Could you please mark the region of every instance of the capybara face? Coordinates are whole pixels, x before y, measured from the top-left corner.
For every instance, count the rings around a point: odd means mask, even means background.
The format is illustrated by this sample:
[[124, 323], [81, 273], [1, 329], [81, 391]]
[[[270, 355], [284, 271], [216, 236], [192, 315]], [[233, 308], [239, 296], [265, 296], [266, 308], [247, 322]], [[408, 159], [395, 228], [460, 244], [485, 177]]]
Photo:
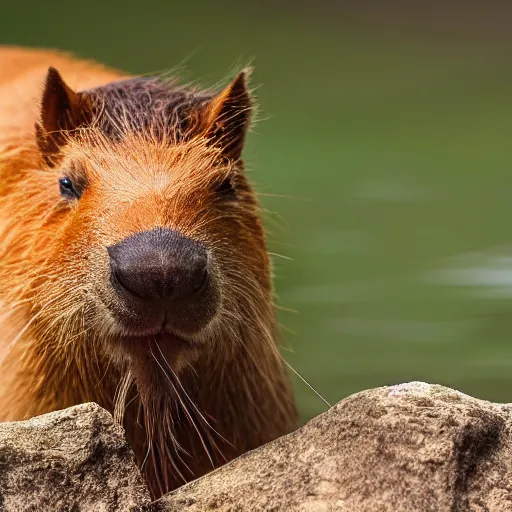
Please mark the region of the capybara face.
[[162, 342], [177, 343], [177, 338], [192, 343], [203, 340], [205, 334], [223, 315], [221, 309], [230, 305], [224, 314], [236, 314], [236, 307], [229, 290], [239, 289], [241, 274], [255, 275], [266, 263], [263, 258], [258, 268], [253, 268], [263, 242], [253, 200], [244, 177], [225, 161], [216, 162], [217, 152], [196, 146], [196, 142], [169, 147], [151, 145], [144, 139], [131, 138], [115, 147], [69, 147], [70, 155], [59, 167], [55, 187], [62, 197], [56, 198], [62, 205], [62, 220], [68, 226], [61, 234], [68, 265], [62, 267], [57, 263], [52, 266], [65, 277], [69, 276], [71, 263], [82, 285], [88, 317], [95, 329], [109, 337], [134, 339], [142, 345], [147, 337], [162, 337]]
[[[239, 106], [241, 92], [232, 85], [217, 97], [181, 98], [170, 105], [155, 101], [144, 112], [137, 101], [137, 111], [126, 110], [126, 103], [115, 103], [120, 90], [98, 90], [84, 94], [65, 90], [65, 108], [75, 105], [79, 112], [67, 112], [64, 121], [53, 122], [57, 125], [74, 119], [77, 127], [64, 132], [38, 129], [39, 142], [47, 161], [52, 181], [51, 201], [55, 210], [44, 229], [55, 226], [54, 250], [46, 262], [52, 282], [51, 289], [69, 289], [86, 330], [105, 342], [117, 354], [140, 354], [155, 341], [169, 360], [176, 361], [185, 353], [190, 359], [206, 343], [222, 343], [222, 332], [251, 309], [270, 292], [268, 260], [256, 201], [244, 174], [240, 158], [248, 112], [248, 106]], [[62, 80], [57, 74], [57, 89]], [[152, 94], [151, 83], [146, 94]]]

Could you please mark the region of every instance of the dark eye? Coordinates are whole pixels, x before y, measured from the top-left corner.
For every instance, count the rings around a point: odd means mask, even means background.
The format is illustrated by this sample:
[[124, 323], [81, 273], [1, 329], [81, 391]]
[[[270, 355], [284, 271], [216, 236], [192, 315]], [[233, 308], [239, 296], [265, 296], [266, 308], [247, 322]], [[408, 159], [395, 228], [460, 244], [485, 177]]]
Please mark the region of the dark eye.
[[64, 177], [59, 180], [59, 184], [60, 190], [61, 195], [67, 199], [79, 199], [81, 194], [78, 192], [70, 178]]
[[222, 197], [226, 199], [232, 200], [236, 200], [236, 191], [233, 182], [231, 178], [226, 178], [215, 187], [215, 191]]

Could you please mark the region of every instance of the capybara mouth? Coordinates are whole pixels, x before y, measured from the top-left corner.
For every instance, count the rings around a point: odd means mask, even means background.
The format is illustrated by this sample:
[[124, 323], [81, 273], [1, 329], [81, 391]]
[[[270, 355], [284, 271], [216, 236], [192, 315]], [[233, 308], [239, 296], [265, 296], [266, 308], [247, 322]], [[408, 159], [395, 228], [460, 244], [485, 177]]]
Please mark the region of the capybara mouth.
[[[163, 368], [173, 368], [178, 371], [181, 364], [179, 361], [184, 361], [183, 357], [188, 358], [197, 350], [197, 346], [193, 342], [188, 340], [177, 334], [164, 330], [160, 330], [151, 334], [143, 334], [139, 332], [129, 333], [124, 334], [115, 340], [112, 340], [120, 351], [125, 353], [140, 371], [147, 372], [149, 367], [154, 369], [148, 371], [160, 371], [154, 364]], [[138, 373], [137, 369], [133, 368], [131, 369]]]
[[141, 348], [145, 346], [149, 348], [153, 346], [157, 346], [161, 348], [171, 346], [177, 348], [191, 347], [193, 343], [178, 335], [164, 331], [160, 331], [157, 333], [148, 335], [134, 334], [130, 335], [130, 334], [121, 336], [120, 341], [123, 343], [137, 344]]
[[192, 342], [176, 332], [172, 325], [168, 320], [166, 315], [159, 321], [154, 322], [154, 325], [140, 325], [123, 325], [123, 331], [120, 337], [121, 341], [137, 343], [141, 345], [154, 343], [159, 345], [163, 344], [184, 345], [190, 345]]

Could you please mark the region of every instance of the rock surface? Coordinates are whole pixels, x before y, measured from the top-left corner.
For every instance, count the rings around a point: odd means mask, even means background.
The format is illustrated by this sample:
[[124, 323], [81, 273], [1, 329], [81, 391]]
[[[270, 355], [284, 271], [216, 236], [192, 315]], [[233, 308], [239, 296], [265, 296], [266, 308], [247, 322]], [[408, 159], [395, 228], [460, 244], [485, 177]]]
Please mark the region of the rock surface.
[[174, 512], [223, 511], [374, 512], [512, 512], [512, 405], [491, 404], [441, 386], [412, 383], [361, 392], [344, 400], [297, 431], [256, 450], [150, 504], [149, 496], [122, 432], [108, 413], [95, 404], [86, 404], [26, 421], [0, 424], [0, 511], [131, 511]]
[[243, 511], [358, 512], [485, 512], [512, 511], [512, 406], [492, 404], [443, 387], [418, 382], [367, 391], [351, 396], [310, 422], [300, 430], [241, 457], [224, 467], [163, 497], [153, 505], [154, 512]]
[[20, 422], [0, 423], [0, 512], [38, 511], [92, 511], [96, 512], [142, 510], [150, 503], [149, 495], [135, 462], [131, 449], [126, 443], [122, 429], [114, 425], [111, 416], [96, 404], [89, 403]]

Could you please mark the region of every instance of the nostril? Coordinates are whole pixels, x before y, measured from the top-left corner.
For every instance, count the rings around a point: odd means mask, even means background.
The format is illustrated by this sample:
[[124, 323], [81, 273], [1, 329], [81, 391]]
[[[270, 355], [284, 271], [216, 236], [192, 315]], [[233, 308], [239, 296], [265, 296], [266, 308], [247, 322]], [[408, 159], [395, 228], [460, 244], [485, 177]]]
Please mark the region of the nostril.
[[144, 299], [144, 297], [134, 289], [134, 286], [130, 286], [128, 277], [124, 275], [122, 270], [120, 266], [115, 259], [111, 255], [110, 259], [111, 275], [111, 279], [115, 287], [124, 289], [127, 292], [141, 299]]
[[209, 278], [209, 259], [208, 254], [204, 248], [200, 247], [190, 254], [186, 261], [183, 262], [183, 268], [185, 275], [189, 275], [185, 280], [189, 282], [183, 288], [184, 295], [190, 295], [199, 293], [205, 286]]
[[193, 293], [197, 293], [201, 291], [205, 286], [207, 282], [209, 275], [209, 273], [207, 267], [204, 267], [200, 273], [199, 274], [199, 278], [197, 281], [196, 287], [192, 290]]
[[121, 287], [127, 290], [128, 291], [130, 291], [128, 287], [125, 282], [124, 283], [120, 273], [116, 269], [112, 268], [112, 277], [113, 281]]
[[118, 265], [115, 259], [111, 256], [110, 257], [110, 277], [113, 282], [118, 285], [123, 286], [119, 275], [118, 269]]

